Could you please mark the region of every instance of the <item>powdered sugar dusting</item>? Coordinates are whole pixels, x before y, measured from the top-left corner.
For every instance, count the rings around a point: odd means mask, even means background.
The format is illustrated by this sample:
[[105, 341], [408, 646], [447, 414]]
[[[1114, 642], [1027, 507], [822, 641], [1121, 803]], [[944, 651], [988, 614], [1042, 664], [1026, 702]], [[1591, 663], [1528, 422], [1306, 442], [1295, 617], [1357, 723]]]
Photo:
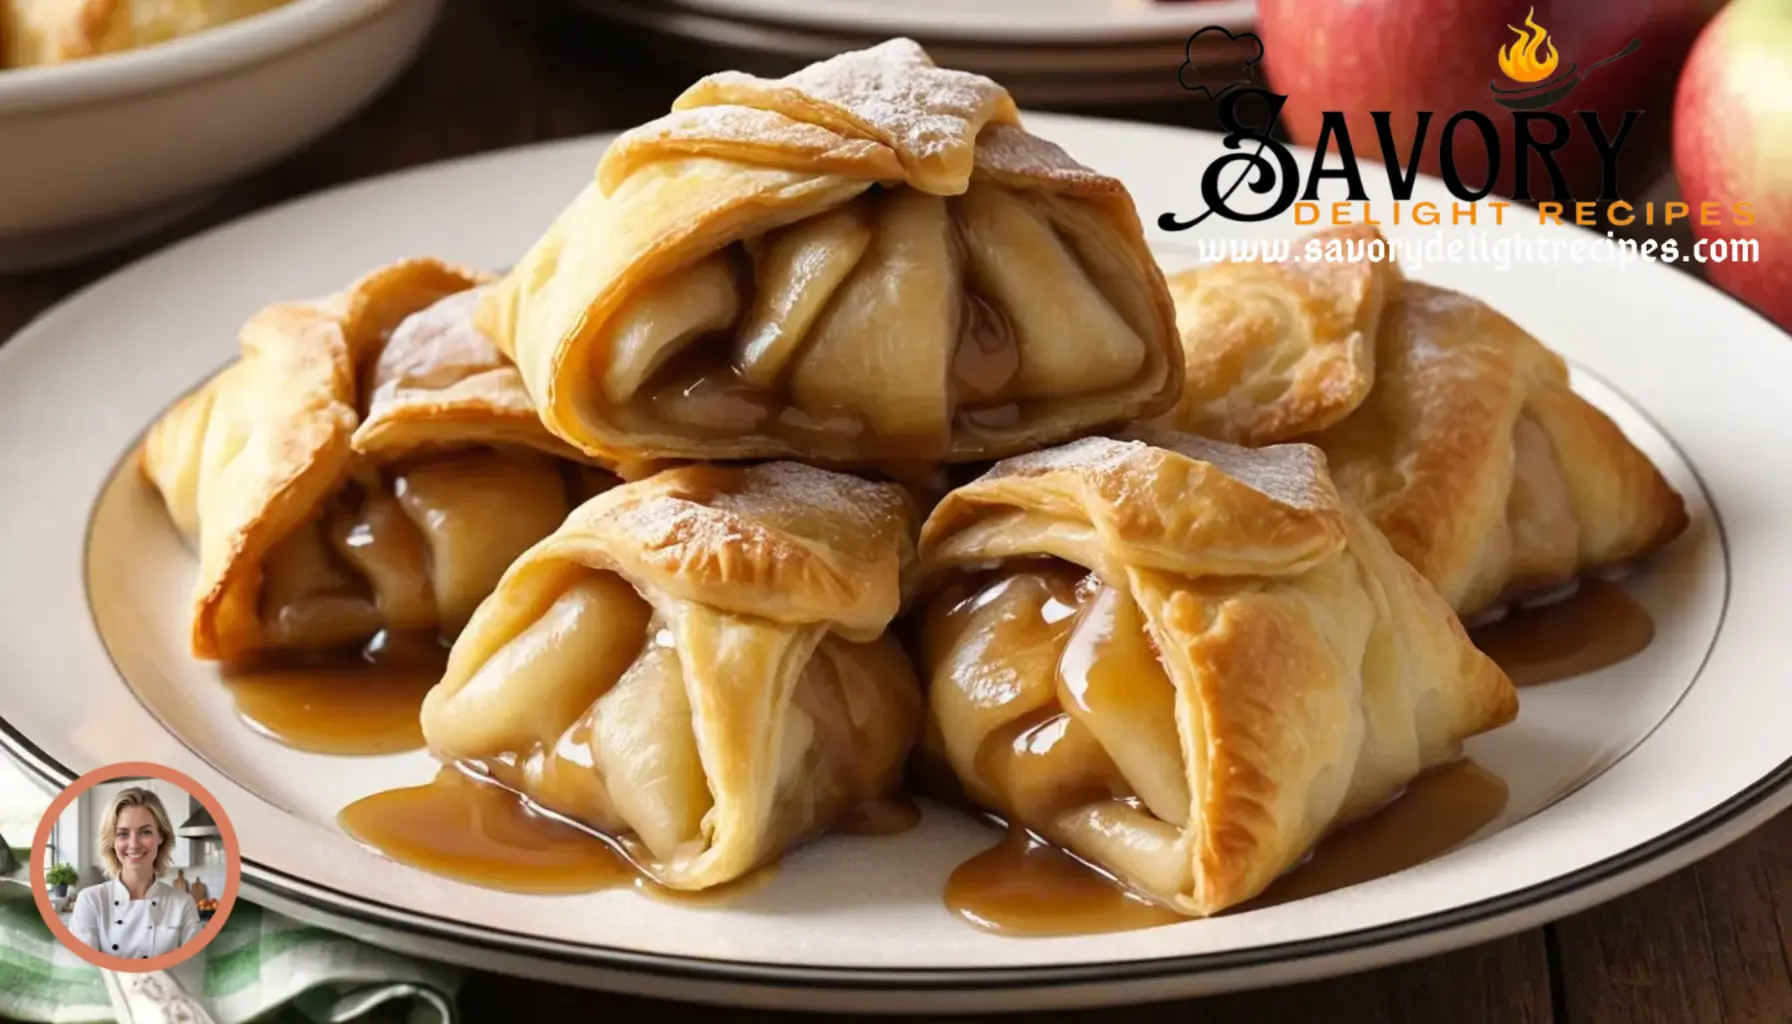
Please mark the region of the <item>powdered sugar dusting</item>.
[[678, 487], [627, 512], [631, 528], [651, 538], [678, 536], [705, 544], [740, 544], [773, 529], [808, 534], [795, 520], [818, 524], [831, 521], [826, 534], [843, 534], [873, 548], [899, 525], [908, 501], [898, 487], [793, 462], [774, 462], [747, 466], [701, 464], [668, 471], [682, 476]]
[[981, 75], [936, 67], [920, 45], [909, 39], [894, 39], [866, 50], [846, 54], [809, 66], [787, 77], [787, 82], [820, 99], [835, 103], [878, 128], [919, 160], [934, 160], [947, 151], [973, 144], [978, 130], [1005, 106], [1011, 107], [1012, 101], [999, 83]]
[[1184, 434], [1159, 438], [1159, 445], [1213, 466], [1232, 478], [1288, 507], [1315, 508], [1336, 505], [1335, 492], [1330, 485], [1323, 454], [1317, 447], [1307, 444], [1281, 444], [1257, 448], [1247, 448]]
[[825, 127], [798, 120], [782, 112], [727, 103], [678, 110], [624, 133], [606, 152], [599, 173], [600, 185], [609, 193], [637, 164], [666, 153], [706, 153], [749, 161], [784, 163], [791, 160], [824, 161], [879, 177], [897, 177], [901, 170], [889, 148], [871, 140], [848, 139]]
[[766, 590], [778, 592], [782, 622], [794, 613], [808, 621], [835, 621], [862, 631], [882, 630], [899, 606], [904, 574], [913, 561], [912, 515], [901, 488], [791, 462], [755, 465], [695, 464], [607, 492], [575, 514], [584, 522], [605, 522], [613, 539], [628, 551], [614, 553], [625, 562], [638, 558], [656, 571], [668, 573], [699, 589], [703, 603], [751, 614], [762, 614]]
[[830, 147], [839, 141], [838, 135], [828, 129], [792, 118], [780, 112], [733, 104], [716, 105], [677, 110], [627, 132], [618, 139], [616, 147], [623, 147], [643, 141], [694, 140], [734, 140], [773, 147], [820, 148]]
[[1044, 449], [1006, 459], [995, 464], [987, 475], [991, 477], [1014, 476], [1035, 476], [1058, 471], [1095, 472], [1111, 472], [1150, 447], [1139, 441], [1127, 442], [1104, 437], [1087, 437], [1057, 447]]
[[1045, 179], [1063, 188], [1080, 192], [1121, 192], [1124, 188], [1119, 181], [1095, 171], [1078, 162], [1056, 144], [1034, 135], [1015, 124], [993, 123], [983, 128], [977, 139], [976, 167], [999, 178]]
[[631, 534], [639, 538], [646, 549], [655, 550], [665, 548], [676, 542], [689, 546], [719, 550], [726, 548], [738, 550], [747, 538], [739, 520], [689, 498], [667, 495], [626, 509], [620, 516]]
[[910, 182], [920, 188], [964, 188], [980, 130], [991, 121], [1018, 121], [1018, 113], [1008, 92], [996, 82], [978, 74], [937, 67], [916, 42], [898, 37], [868, 49], [845, 53], [808, 66], [775, 82], [739, 72], [725, 72], [707, 77], [688, 90], [675, 106], [712, 102], [739, 103], [789, 90], [836, 109], [895, 149], [909, 171], [922, 179]]
[[1034, 476], [1062, 470], [1105, 477], [1125, 470], [1129, 464], [1148, 456], [1153, 448], [1160, 448], [1215, 467], [1227, 476], [1284, 505], [1301, 508], [1322, 508], [1337, 504], [1327, 476], [1322, 452], [1309, 444], [1287, 444], [1251, 449], [1170, 431], [1150, 431], [1149, 440], [1094, 437], [1004, 460], [991, 469], [989, 476]]
[[890, 518], [900, 514], [907, 499], [896, 485], [876, 483], [843, 473], [826, 470], [795, 462], [781, 461], [754, 466], [746, 470], [751, 484], [738, 496], [754, 503], [775, 503], [785, 506], [796, 505], [863, 526], [867, 531], [884, 529]]

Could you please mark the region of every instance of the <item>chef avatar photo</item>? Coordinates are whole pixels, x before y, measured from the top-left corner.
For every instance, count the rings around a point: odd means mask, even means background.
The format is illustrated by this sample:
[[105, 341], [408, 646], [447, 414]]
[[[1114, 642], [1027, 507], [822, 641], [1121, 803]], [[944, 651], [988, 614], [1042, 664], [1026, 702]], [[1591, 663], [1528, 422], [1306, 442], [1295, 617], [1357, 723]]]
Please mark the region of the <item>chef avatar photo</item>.
[[58, 797], [40, 826], [32, 860], [41, 867], [44, 884], [39, 907], [62, 943], [99, 966], [128, 971], [165, 969], [199, 952], [221, 928], [220, 898], [235, 887], [235, 832], [212, 816], [213, 798], [185, 776], [158, 765], [131, 762], [96, 778], [90, 773]]
[[152, 790], [133, 786], [122, 790], [111, 799], [99, 826], [97, 853], [108, 881], [79, 892], [70, 924], [71, 932], [91, 947], [120, 957], [145, 959], [173, 952], [200, 934], [202, 927], [198, 906], [189, 889], [178, 889], [163, 878], [171, 873], [176, 836], [165, 805]]

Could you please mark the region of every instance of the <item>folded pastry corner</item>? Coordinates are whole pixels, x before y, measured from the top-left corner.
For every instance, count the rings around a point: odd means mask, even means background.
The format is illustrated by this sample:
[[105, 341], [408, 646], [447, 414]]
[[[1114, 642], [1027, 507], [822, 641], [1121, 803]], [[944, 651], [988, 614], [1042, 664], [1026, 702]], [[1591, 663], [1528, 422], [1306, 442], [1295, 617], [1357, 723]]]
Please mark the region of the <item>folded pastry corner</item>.
[[1341, 248], [1324, 260], [1223, 264], [1171, 276], [1189, 375], [1179, 410], [1158, 421], [1206, 436], [1254, 445], [1298, 439], [1323, 449], [1338, 490], [1358, 506], [1465, 617], [1570, 582], [1579, 575], [1646, 555], [1676, 538], [1689, 523], [1683, 498], [1612, 420], [1573, 390], [1566, 361], [1491, 306], [1463, 294], [1408, 279], [1393, 264], [1372, 258], [1373, 228], [1322, 232], [1293, 244], [1297, 255], [1314, 243]]
[[680, 97], [668, 115], [619, 137], [586, 187], [480, 306], [479, 323], [516, 362], [549, 430], [592, 455], [690, 459], [794, 458], [847, 469], [898, 460], [965, 461], [992, 459], [1168, 410], [1183, 379], [1172, 304], [1126, 189], [1024, 130], [1008, 92], [986, 77], [937, 67], [916, 43], [900, 39], [838, 56], [774, 81], [730, 72], [704, 78]]
[[545, 429], [516, 367], [476, 325], [474, 314], [492, 278], [482, 275], [476, 285], [457, 292], [409, 316], [384, 344], [361, 379], [366, 411], [351, 441], [355, 452], [387, 463], [433, 451], [477, 445], [533, 450], [580, 465], [592, 479], [640, 479], [665, 466], [645, 459], [599, 463]]
[[[239, 357], [164, 414], [146, 435], [138, 463], [199, 555], [189, 643], [198, 658], [232, 660], [275, 649], [326, 648], [368, 640], [383, 630], [435, 630], [452, 637], [513, 557], [553, 530], [577, 501], [614, 483], [606, 472], [570, 461], [577, 453], [517, 414], [520, 382], [502, 387], [503, 373], [471, 339], [469, 295], [489, 277], [432, 259], [412, 259], [377, 269], [329, 297], [273, 304], [254, 315], [241, 331]], [[369, 417], [368, 384], [378, 384]]]
[[1208, 916], [1257, 896], [1333, 829], [1376, 811], [1420, 773], [1460, 758], [1463, 741], [1515, 718], [1517, 691], [1498, 667], [1475, 648], [1443, 599], [1334, 488], [1317, 448], [1297, 444], [1248, 449], [1164, 431], [1140, 431], [1137, 439], [1092, 438], [1007, 461], [944, 499], [922, 528], [924, 677], [929, 687], [929, 736], [972, 800], [1072, 852], [1135, 890], [1190, 916]]
[[673, 889], [705, 889], [736, 879], [895, 787], [923, 717], [919, 685], [898, 641], [887, 631], [914, 579], [913, 502], [901, 488], [785, 461], [746, 466], [686, 465], [616, 487], [588, 502], [514, 563], [453, 646], [445, 676], [424, 700], [420, 721], [432, 753], [482, 771], [541, 806], [611, 836], [652, 879]]
[[1402, 289], [1381, 337], [1376, 386], [1360, 411], [1311, 439], [1326, 452], [1336, 482], [1464, 616], [1570, 582], [1579, 575], [1639, 558], [1668, 544], [1684, 531], [1689, 521], [1684, 499], [1610, 418], [1572, 390], [1568, 365], [1561, 357], [1485, 303], [1446, 289], [1409, 281]]
[[1335, 424], [1360, 406], [1374, 381], [1376, 341], [1384, 310], [1404, 277], [1384, 238], [1372, 225], [1317, 231], [1301, 244], [1337, 249], [1338, 259], [1276, 261], [1240, 258], [1173, 273], [1168, 278], [1184, 346], [1186, 378], [1179, 404], [1164, 420], [1178, 429], [1239, 444], [1263, 445], [1292, 439]]

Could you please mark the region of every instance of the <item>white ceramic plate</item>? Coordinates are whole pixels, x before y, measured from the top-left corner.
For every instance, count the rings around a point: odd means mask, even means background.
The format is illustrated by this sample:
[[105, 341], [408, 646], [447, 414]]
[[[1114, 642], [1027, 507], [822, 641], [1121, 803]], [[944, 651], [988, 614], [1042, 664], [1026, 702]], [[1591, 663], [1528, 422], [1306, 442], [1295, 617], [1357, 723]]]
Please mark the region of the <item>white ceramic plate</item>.
[[[153, 417], [233, 355], [237, 325], [269, 300], [323, 294], [382, 262], [423, 253], [494, 267], [512, 264], [590, 174], [606, 140], [585, 139], [484, 156], [352, 185], [232, 223], [138, 263], [71, 298], [0, 349], [0, 590], [0, 689], [7, 747], [50, 783], [117, 759], [155, 759], [192, 774], [221, 798], [242, 837], [244, 895], [280, 910], [400, 948], [480, 966], [653, 995], [784, 1007], [961, 1012], [1164, 998], [1288, 982], [1442, 951], [1523, 928], [1627, 891], [1732, 841], [1792, 801], [1782, 590], [1792, 571], [1792, 532], [1782, 527], [1792, 479], [1767, 467], [1792, 445], [1782, 382], [1792, 378], [1792, 343], [1762, 319], [1690, 277], [1655, 266], [1409, 264], [1413, 276], [1482, 295], [1574, 361], [1578, 386], [1654, 458], [1689, 502], [1693, 526], [1627, 586], [1655, 615], [1659, 635], [1644, 654], [1600, 673], [1525, 692], [1519, 721], [1470, 745], [1471, 756], [1511, 785], [1508, 811], [1466, 845], [1416, 868], [1305, 901], [1153, 930], [1083, 938], [1007, 939], [972, 930], [943, 909], [940, 890], [951, 868], [992, 840], [979, 824], [931, 805], [917, 830], [892, 838], [829, 837], [790, 856], [769, 885], [724, 908], [670, 904], [622, 891], [575, 897], [525, 897], [478, 889], [396, 865], [349, 841], [332, 823], [338, 808], [364, 793], [429, 777], [423, 754], [350, 759], [296, 753], [238, 723], [212, 669], [185, 655], [183, 622], [192, 562], [142, 483], [113, 473]], [[1199, 168], [1224, 151], [1215, 137], [1173, 129], [1031, 115], [1034, 130], [1127, 182], [1148, 225], [1163, 211], [1189, 212]], [[1571, 228], [1461, 228], [1463, 237], [1586, 238]], [[1166, 263], [1188, 262], [1190, 239], [1151, 231]], [[1212, 228], [1212, 234], [1286, 235], [1297, 229], [1277, 223]], [[1449, 200], [1436, 182], [1421, 182], [1417, 199]], [[1422, 238], [1429, 229], [1387, 227], [1392, 238]]]

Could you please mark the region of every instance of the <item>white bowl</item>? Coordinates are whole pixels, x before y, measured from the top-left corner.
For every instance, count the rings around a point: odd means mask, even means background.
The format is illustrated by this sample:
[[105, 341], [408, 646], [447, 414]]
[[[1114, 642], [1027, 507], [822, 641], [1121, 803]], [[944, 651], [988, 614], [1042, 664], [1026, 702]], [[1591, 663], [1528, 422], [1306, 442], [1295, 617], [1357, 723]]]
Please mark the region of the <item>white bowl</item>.
[[287, 156], [344, 120], [385, 88], [414, 56], [440, 10], [441, 0], [296, 0], [284, 7], [159, 45], [64, 64], [0, 70], [0, 273], [79, 259], [152, 230], [193, 207], [209, 189]]

